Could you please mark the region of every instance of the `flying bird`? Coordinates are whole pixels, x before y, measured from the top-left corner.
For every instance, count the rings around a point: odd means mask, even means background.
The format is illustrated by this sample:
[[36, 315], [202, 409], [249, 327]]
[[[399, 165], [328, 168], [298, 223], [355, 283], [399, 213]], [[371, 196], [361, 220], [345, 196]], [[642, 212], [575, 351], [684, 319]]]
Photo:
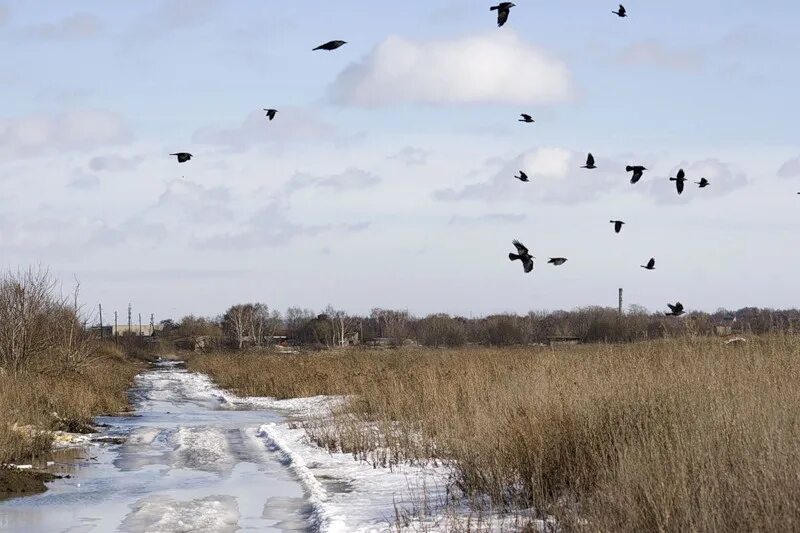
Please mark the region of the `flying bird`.
[[672, 304], [667, 304], [671, 311], [670, 313], [666, 313], [666, 316], [680, 316], [685, 313], [684, 307], [680, 302], [676, 302], [673, 306]]
[[642, 178], [644, 170], [649, 170], [645, 167], [640, 165], [631, 166], [629, 165], [625, 167], [627, 172], [633, 172], [630, 182], [631, 184], [635, 184]]
[[559, 257], [555, 258], [551, 258], [548, 260], [548, 264], [552, 264], [556, 266], [560, 266], [567, 262], [567, 258], [564, 258]]
[[173, 153], [169, 155], [177, 157], [178, 164], [179, 163], [184, 163], [189, 161], [193, 156], [191, 153], [183, 152], [179, 152], [177, 153]]
[[586, 164], [580, 168], [593, 169], [597, 168], [595, 165], [595, 161], [594, 157], [590, 152], [587, 157]]
[[532, 117], [532, 116], [528, 114], [522, 113], [519, 122], [532, 123], [536, 122], [535, 121]]
[[685, 173], [683, 169], [679, 169], [676, 177], [671, 177], [669, 181], [675, 181], [678, 194], [680, 195], [684, 189], [684, 183], [686, 180]]
[[612, 11], [612, 13], [617, 15], [622, 18], [627, 16], [626, 10], [624, 6], [620, 3], [618, 11]]
[[530, 255], [529, 250], [521, 243], [517, 240], [515, 240], [511, 243], [517, 248], [517, 254], [509, 253], [509, 258], [511, 261], [520, 260], [523, 265], [525, 273], [530, 273], [533, 269], [533, 261], [534, 257]]
[[516, 5], [511, 2], [502, 2], [497, 5], [490, 7], [490, 11], [495, 10], [497, 11], [497, 21], [498, 27], [502, 27], [507, 21], [510, 13], [510, 9]]
[[524, 171], [519, 171], [520, 176], [514, 176], [514, 177], [522, 182], [528, 182], [530, 181], [527, 175]]
[[701, 178], [702, 179], [698, 182], [694, 182], [700, 187], [698, 188], [704, 188], [710, 185], [710, 182], [705, 178]]
[[277, 111], [276, 109], [265, 109], [267, 108], [263, 109], [266, 113], [267, 118], [271, 121], [276, 117]]
[[339, 48], [347, 43], [346, 41], [338, 40], [334, 40], [323, 44], [313, 49], [312, 51], [321, 50], [326, 50], [331, 51]]
[[656, 262], [654, 258], [651, 258], [646, 265], [639, 265], [643, 268], [647, 270], [655, 270], [655, 264]]
[[625, 222], [620, 220], [611, 220], [610, 223], [614, 224], [614, 227], [615, 233], [619, 234], [620, 233]]

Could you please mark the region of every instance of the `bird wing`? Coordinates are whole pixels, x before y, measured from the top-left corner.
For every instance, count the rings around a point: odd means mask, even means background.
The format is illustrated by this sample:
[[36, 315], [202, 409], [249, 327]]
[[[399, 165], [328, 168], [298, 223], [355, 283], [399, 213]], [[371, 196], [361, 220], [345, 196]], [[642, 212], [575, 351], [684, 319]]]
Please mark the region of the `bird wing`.
[[679, 169], [677, 176], [678, 180], [683, 180], [685, 177], [685, 173], [683, 169]]
[[523, 258], [523, 264], [525, 273], [530, 273], [533, 269], [534, 266], [532, 258], [528, 256], [529, 257]]
[[683, 192], [684, 188], [684, 181], [680, 180], [676, 180], [676, 187], [679, 194], [680, 194]]
[[506, 7], [502, 7], [498, 9], [498, 13], [497, 22], [499, 27], [502, 27], [507, 21], [510, 13], [510, 9]]
[[668, 304], [667, 304], [670, 309], [673, 313], [678, 311], [678, 305]]
[[527, 121], [532, 120], [532, 116], [524, 113], [520, 115]]
[[587, 166], [594, 166], [595, 162], [595, 160], [592, 154], [590, 153], [589, 152], [587, 159]]
[[676, 302], [675, 307], [672, 309], [677, 312], [681, 312], [684, 310], [684, 306], [680, 302]]
[[512, 241], [512, 242], [515, 247], [520, 255], [527, 255], [529, 254], [529, 250], [520, 242], [517, 240]]
[[620, 15], [622, 15], [626, 13], [626, 10], [624, 6], [620, 4], [619, 7], [619, 11]]
[[633, 174], [631, 178], [631, 183], [634, 184], [638, 182], [641, 178], [643, 175], [643, 171], [639, 169], [634, 168], [633, 170]]
[[523, 179], [527, 181], [528, 180], [528, 176], [524, 171], [520, 171], [520, 174]]
[[655, 259], [653, 258], [651, 258], [648, 262], [647, 264], [648, 268], [653, 268], [655, 265]]

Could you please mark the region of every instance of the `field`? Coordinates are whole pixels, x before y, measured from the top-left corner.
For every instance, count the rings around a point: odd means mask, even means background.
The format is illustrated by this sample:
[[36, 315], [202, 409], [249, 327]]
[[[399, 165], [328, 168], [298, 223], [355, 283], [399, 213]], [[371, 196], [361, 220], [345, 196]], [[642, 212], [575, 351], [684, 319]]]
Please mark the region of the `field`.
[[190, 369], [210, 374], [217, 383], [242, 395], [285, 398], [315, 395], [348, 395], [349, 399], [330, 421], [307, 420], [308, 434], [321, 445], [353, 453], [355, 458], [388, 467], [393, 463], [435, 460], [453, 466], [455, 488], [467, 495], [475, 508], [501, 509], [510, 513], [529, 512], [555, 517], [566, 530], [581, 531], [783, 531], [797, 529], [800, 519], [800, 399], [800, 337], [782, 336], [751, 337], [746, 344], [725, 345], [717, 338], [693, 337], [620, 345], [589, 345], [559, 348], [353, 350], [296, 355], [209, 355], [192, 358]]

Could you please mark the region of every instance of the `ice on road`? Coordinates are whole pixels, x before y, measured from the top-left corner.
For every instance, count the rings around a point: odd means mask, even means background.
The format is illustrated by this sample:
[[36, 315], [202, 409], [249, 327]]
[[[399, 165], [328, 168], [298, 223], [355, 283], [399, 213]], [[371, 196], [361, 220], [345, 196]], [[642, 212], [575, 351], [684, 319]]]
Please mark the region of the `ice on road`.
[[122, 531], [184, 532], [195, 531], [308, 531], [311, 527], [310, 512], [304, 490], [293, 472], [282, 463], [283, 456], [266, 445], [258, 430], [263, 424], [282, 420], [275, 412], [229, 401], [205, 376], [189, 373], [179, 367], [167, 366], [139, 375], [134, 391], [135, 416], [99, 419], [110, 426], [109, 433], [129, 436], [124, 445], [90, 448], [89, 455], [94, 459], [80, 464], [72, 478], [56, 481], [44, 494], [0, 502], [0, 530], [34, 532], [99, 532]]

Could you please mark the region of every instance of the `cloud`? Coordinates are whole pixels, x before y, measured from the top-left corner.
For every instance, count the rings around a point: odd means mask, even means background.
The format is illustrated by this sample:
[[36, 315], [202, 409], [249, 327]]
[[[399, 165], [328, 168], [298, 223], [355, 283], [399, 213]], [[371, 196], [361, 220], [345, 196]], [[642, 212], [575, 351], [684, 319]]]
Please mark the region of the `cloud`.
[[36, 39], [44, 40], [63, 41], [79, 40], [93, 37], [99, 34], [102, 29], [102, 24], [100, 20], [92, 14], [86, 13], [76, 13], [56, 22], [40, 24], [26, 28], [23, 32], [26, 36]]
[[78, 172], [68, 184], [68, 187], [79, 190], [89, 190], [97, 188], [101, 182], [97, 176]]
[[136, 170], [145, 158], [140, 156], [130, 157], [125, 157], [117, 155], [109, 155], [107, 156], [100, 156], [92, 158], [89, 163], [89, 168], [95, 172], [120, 172]]
[[322, 140], [336, 140], [339, 136], [339, 132], [336, 127], [318, 118], [316, 114], [300, 108], [288, 108], [280, 110], [274, 121], [269, 121], [261, 111], [251, 113], [240, 125], [229, 127], [211, 126], [202, 128], [196, 131], [193, 137], [193, 143], [224, 146], [233, 149], [244, 150], [256, 145], [267, 143], [280, 143]]
[[687, 190], [680, 196], [676, 193], [674, 182], [669, 181], [664, 177], [649, 177], [645, 172], [645, 181], [636, 190], [653, 196], [658, 203], [665, 204], [685, 203], [701, 197], [694, 182], [698, 182], [703, 176], [711, 182], [710, 188], [700, 192], [713, 190], [715, 196], [724, 195], [747, 185], [747, 178], [745, 174], [735, 170], [728, 164], [714, 158], [693, 162], [682, 161], [679, 165], [674, 166], [669, 172], [670, 177], [675, 176], [679, 169], [683, 168], [688, 180], [685, 185]]
[[222, 5], [222, 0], [164, 0], [156, 10], [147, 14], [132, 26], [128, 38], [134, 41], [158, 38], [177, 30], [191, 28], [210, 20], [215, 10]]
[[[585, 161], [586, 154], [558, 147], [542, 147], [521, 154], [510, 161], [506, 161], [491, 179], [466, 185], [460, 188], [449, 188], [437, 190], [432, 194], [435, 200], [446, 202], [455, 202], [469, 200], [491, 203], [513, 199], [523, 196], [563, 204], [571, 204], [594, 200], [599, 196], [615, 187], [616, 182], [611, 169], [621, 168], [620, 163], [602, 158], [597, 158], [598, 170], [588, 171], [579, 168]], [[513, 178], [521, 169], [531, 178], [531, 183], [524, 184]]]
[[243, 225], [243, 230], [225, 233], [202, 240], [199, 244], [202, 248], [221, 249], [243, 249], [267, 246], [278, 246], [285, 245], [296, 239], [303, 237], [315, 237], [323, 233], [336, 231], [350, 233], [364, 231], [369, 227], [369, 222], [364, 222], [345, 224], [334, 224], [306, 225], [291, 221], [288, 215], [288, 208], [276, 199], [260, 209]]
[[381, 182], [380, 178], [365, 171], [355, 168], [349, 168], [342, 173], [324, 177], [317, 177], [306, 174], [300, 173], [294, 175], [285, 186], [284, 193], [289, 195], [296, 191], [311, 188], [319, 188], [326, 189], [337, 192], [362, 189], [374, 186]]
[[497, 32], [481, 36], [446, 40], [414, 41], [398, 37], [390, 37], [380, 44], [359, 63], [350, 65], [338, 77], [329, 90], [333, 101], [342, 104], [369, 107], [383, 106], [402, 103], [442, 104], [494, 103], [511, 104], [551, 104], [569, 100], [573, 91], [569, 72], [565, 64], [542, 50], [529, 44], [510, 32]]
[[154, 212], [169, 216], [174, 215], [177, 211], [194, 223], [212, 223], [218, 221], [227, 221], [234, 217], [231, 205], [231, 191], [224, 187], [207, 188], [200, 184], [181, 179], [171, 181], [159, 198], [155, 206], [149, 210], [150, 214]]
[[4, 25], [7, 23], [11, 16], [10, 11], [8, 7], [4, 5], [0, 5], [0, 26]]
[[394, 155], [389, 157], [389, 159], [402, 161], [407, 166], [421, 166], [427, 164], [428, 158], [430, 156], [430, 152], [422, 149], [408, 146]]
[[526, 219], [526, 214], [490, 213], [476, 216], [453, 216], [450, 220], [449, 225], [484, 225], [494, 223], [505, 223], [520, 222]]
[[33, 219], [16, 216], [0, 216], [0, 245], [7, 254], [13, 252], [45, 254], [49, 257], [85, 257], [88, 251], [94, 250], [98, 246], [110, 246], [122, 242], [119, 233], [102, 219], [80, 216], [60, 217], [37, 214]]
[[699, 70], [705, 65], [705, 56], [700, 52], [696, 51], [669, 49], [659, 42], [654, 40], [648, 40], [630, 44], [619, 53], [617, 60], [624, 65], [638, 67], [655, 67], [678, 71], [694, 71]]
[[784, 178], [789, 178], [800, 177], [800, 155], [787, 161], [782, 165], [778, 171], [778, 176]]
[[107, 111], [86, 109], [71, 111], [56, 115], [36, 115], [0, 120], [0, 149], [20, 155], [33, 155], [64, 150], [87, 150], [106, 145], [121, 144], [129, 142], [132, 136], [124, 120], [118, 115]]

